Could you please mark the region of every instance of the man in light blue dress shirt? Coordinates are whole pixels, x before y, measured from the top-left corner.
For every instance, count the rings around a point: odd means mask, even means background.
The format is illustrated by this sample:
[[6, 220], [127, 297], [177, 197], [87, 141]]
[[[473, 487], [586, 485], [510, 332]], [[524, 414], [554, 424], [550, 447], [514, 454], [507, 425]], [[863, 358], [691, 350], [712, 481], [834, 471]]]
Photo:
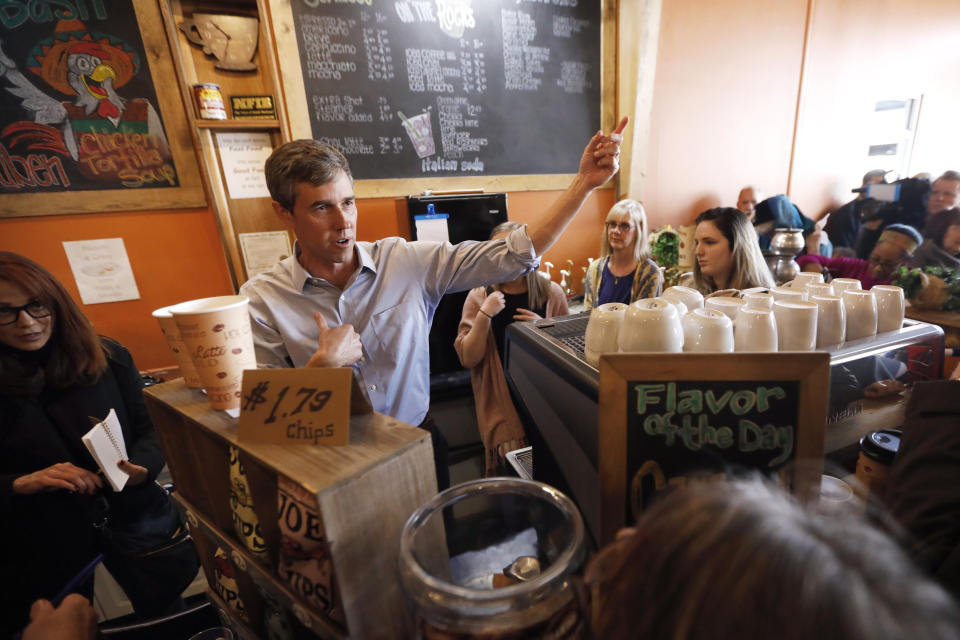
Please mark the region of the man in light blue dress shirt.
[[277, 217], [296, 234], [295, 255], [278, 263], [272, 270], [256, 275], [241, 287], [241, 293], [248, 297], [258, 364], [285, 367], [352, 367], [366, 389], [375, 410], [432, 432], [440, 489], [449, 485], [444, 442], [429, 416], [429, 332], [434, 311], [443, 294], [513, 279], [538, 267], [539, 257], [553, 245], [593, 191], [617, 173], [624, 118], [609, 136], [597, 131], [584, 150], [576, 177], [538, 224], [516, 230], [504, 239], [481, 242], [447, 243], [386, 238], [373, 242], [356, 242], [357, 211], [351, 172], [346, 159], [334, 147], [312, 140], [298, 140], [279, 146], [265, 163], [266, 179]]

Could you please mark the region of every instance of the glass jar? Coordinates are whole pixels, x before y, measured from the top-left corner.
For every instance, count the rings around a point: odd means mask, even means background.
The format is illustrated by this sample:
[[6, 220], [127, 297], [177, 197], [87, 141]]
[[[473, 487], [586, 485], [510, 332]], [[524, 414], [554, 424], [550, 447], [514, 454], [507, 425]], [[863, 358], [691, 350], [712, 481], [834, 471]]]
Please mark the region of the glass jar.
[[[414, 610], [417, 639], [471, 639], [498, 640], [518, 638], [585, 639], [587, 625], [582, 586], [576, 573], [583, 562], [585, 533], [582, 518], [571, 500], [553, 487], [535, 481], [509, 478], [492, 478], [463, 483], [443, 492], [419, 508], [408, 520], [401, 535], [400, 570], [403, 584]], [[539, 572], [518, 571], [517, 566], [539, 565]]]

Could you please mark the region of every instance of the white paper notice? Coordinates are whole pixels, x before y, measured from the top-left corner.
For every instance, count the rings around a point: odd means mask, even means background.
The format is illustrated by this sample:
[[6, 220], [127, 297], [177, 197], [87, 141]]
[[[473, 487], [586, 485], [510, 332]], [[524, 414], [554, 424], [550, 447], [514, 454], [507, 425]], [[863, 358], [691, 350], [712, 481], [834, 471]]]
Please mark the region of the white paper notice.
[[273, 151], [269, 133], [237, 132], [216, 132], [216, 138], [228, 191], [229, 197], [235, 199], [269, 197], [264, 175], [264, 162]]
[[448, 218], [449, 214], [427, 214], [414, 216], [418, 240], [428, 240], [444, 242], [449, 242]]
[[140, 299], [139, 293], [122, 237], [108, 239], [77, 241], [66, 241], [62, 243], [81, 296], [82, 304], [91, 304]]
[[239, 234], [240, 242], [244, 261], [248, 277], [270, 269], [279, 261], [293, 255], [288, 233], [284, 231], [276, 231], [274, 232], [244, 233]]

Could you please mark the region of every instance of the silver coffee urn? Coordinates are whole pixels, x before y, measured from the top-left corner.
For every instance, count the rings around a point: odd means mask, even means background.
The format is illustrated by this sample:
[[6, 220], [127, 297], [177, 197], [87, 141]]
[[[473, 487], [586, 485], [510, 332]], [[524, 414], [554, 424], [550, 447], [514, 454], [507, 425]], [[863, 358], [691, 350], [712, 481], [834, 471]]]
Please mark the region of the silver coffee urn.
[[796, 228], [780, 228], [775, 230], [770, 242], [769, 249], [763, 253], [768, 266], [777, 284], [781, 285], [794, 279], [801, 270], [795, 259], [804, 248], [805, 242], [802, 229]]

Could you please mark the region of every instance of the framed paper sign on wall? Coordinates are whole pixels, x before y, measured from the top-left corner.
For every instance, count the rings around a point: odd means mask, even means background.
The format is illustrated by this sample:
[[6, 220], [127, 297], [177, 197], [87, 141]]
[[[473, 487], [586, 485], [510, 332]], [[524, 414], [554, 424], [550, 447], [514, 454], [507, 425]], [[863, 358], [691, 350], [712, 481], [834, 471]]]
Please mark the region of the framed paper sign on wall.
[[0, 217], [205, 206], [205, 200], [180, 92], [157, 88], [178, 86], [158, 6], [155, 1], [109, 2], [102, 0], [76, 0], [66, 2], [7, 5], [0, 15]]
[[779, 480], [783, 486], [803, 500], [815, 495], [820, 482], [829, 380], [829, 354], [823, 352], [764, 354], [615, 354], [601, 357], [599, 384], [599, 462], [602, 503], [601, 543], [612, 540], [619, 529], [632, 523], [661, 489], [690, 482], [734, 475], [744, 471], [758, 471]]

